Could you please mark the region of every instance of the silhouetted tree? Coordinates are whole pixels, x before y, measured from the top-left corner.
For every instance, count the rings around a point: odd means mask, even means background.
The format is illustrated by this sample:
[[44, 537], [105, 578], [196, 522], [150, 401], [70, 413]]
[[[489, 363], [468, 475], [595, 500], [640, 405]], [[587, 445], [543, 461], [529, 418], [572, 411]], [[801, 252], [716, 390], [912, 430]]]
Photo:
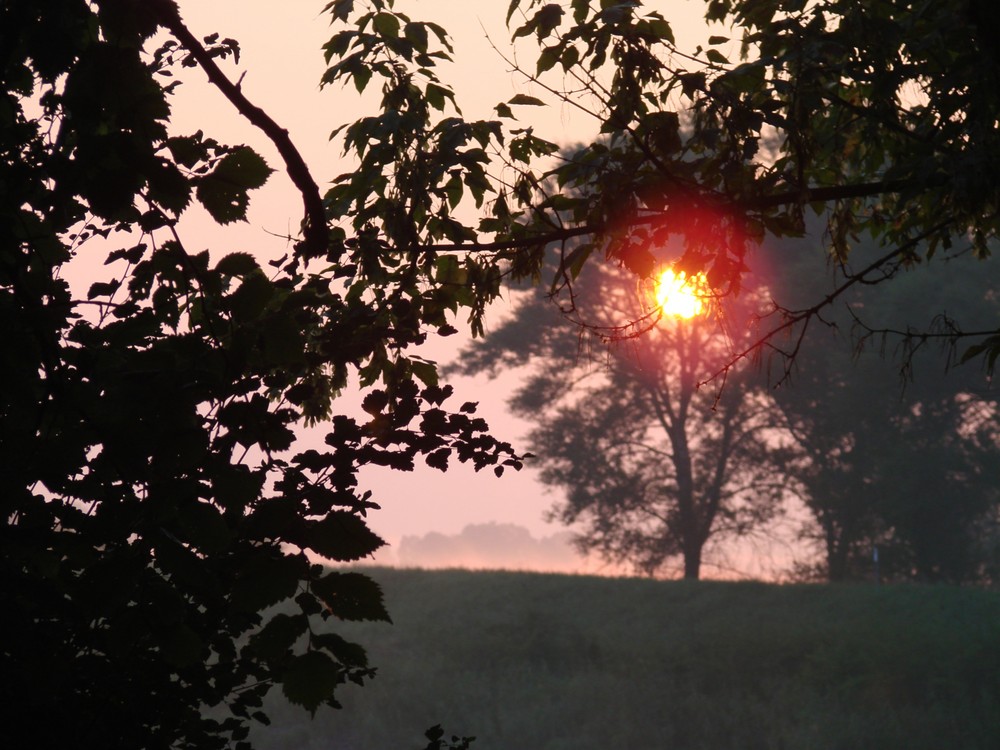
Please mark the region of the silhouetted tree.
[[722, 390], [702, 383], [724, 365], [749, 333], [751, 295], [745, 294], [741, 303], [686, 320], [652, 313], [655, 326], [633, 338], [608, 346], [598, 336], [617, 322], [641, 318], [645, 314], [626, 273], [596, 266], [585, 270], [573, 288], [572, 304], [579, 323], [568, 321], [554, 308], [543, 288], [524, 293], [511, 318], [459, 356], [455, 368], [465, 373], [499, 373], [502, 368], [529, 366], [525, 379], [509, 402], [513, 412], [534, 424], [526, 446], [534, 454], [542, 482], [565, 492], [565, 499], [556, 503], [551, 515], [567, 525], [580, 524], [578, 546], [613, 561], [627, 563], [647, 574], [659, 572], [679, 558], [685, 578], [698, 579], [707, 543], [756, 531], [779, 511], [784, 492], [782, 431], [776, 427], [774, 406], [754, 371], [732, 371]]
[[[915, 347], [885, 350], [885, 331], [870, 330], [867, 321], [876, 319], [905, 334], [907, 324], [948, 327], [948, 318], [927, 319], [929, 309], [942, 310], [968, 321], [989, 321], [997, 314], [994, 273], [970, 279], [952, 264], [943, 268], [915, 268], [878, 293], [860, 289], [845, 299], [846, 307], [831, 310], [826, 319], [832, 327], [803, 341], [796, 357], [796, 368], [790, 379], [773, 393], [802, 452], [795, 473], [803, 488], [802, 495], [813, 516], [825, 553], [825, 574], [832, 580], [871, 578], [874, 547], [878, 547], [883, 578], [960, 582], [989, 580], [996, 563], [984, 543], [1000, 503], [1000, 414], [997, 397], [981, 370], [968, 364], [946, 368], [931, 363], [940, 353], [926, 340]], [[783, 286], [813, 286], [812, 291], [795, 291], [800, 298], [819, 291], [821, 256], [785, 268]]]

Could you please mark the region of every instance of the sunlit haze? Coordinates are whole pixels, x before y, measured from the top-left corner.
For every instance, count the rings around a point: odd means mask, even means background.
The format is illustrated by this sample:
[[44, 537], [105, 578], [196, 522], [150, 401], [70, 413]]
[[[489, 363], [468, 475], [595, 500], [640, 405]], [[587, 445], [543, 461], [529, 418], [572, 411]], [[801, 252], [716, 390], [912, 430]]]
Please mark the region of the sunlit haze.
[[685, 272], [675, 272], [671, 267], [663, 270], [657, 280], [655, 293], [657, 304], [664, 315], [687, 319], [695, 317], [706, 310], [709, 291], [706, 277], [703, 272], [689, 277]]

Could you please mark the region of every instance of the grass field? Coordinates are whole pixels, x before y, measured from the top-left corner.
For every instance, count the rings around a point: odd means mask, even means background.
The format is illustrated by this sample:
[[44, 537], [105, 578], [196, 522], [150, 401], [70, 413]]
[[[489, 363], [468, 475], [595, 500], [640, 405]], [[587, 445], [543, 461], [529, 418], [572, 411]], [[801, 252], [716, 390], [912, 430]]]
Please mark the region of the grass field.
[[418, 750], [425, 728], [440, 722], [448, 734], [476, 735], [472, 750], [861, 750], [997, 750], [1000, 746], [1000, 593], [947, 587], [779, 586], [759, 583], [677, 582], [518, 573], [373, 569], [369, 573], [384, 586], [394, 625], [343, 626], [339, 630], [367, 646], [380, 675], [368, 686], [344, 688], [342, 712], [321, 711], [315, 720], [275, 699], [271, 704], [272, 726], [254, 732], [261, 750]]

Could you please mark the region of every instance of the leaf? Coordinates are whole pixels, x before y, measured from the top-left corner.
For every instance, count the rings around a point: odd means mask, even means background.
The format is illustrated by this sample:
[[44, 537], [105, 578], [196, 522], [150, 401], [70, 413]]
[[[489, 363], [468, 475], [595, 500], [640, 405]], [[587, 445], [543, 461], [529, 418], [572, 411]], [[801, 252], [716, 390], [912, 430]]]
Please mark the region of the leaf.
[[240, 575], [231, 592], [231, 604], [238, 611], [257, 612], [272, 605], [293, 597], [297, 591], [300, 580], [305, 571], [300, 560], [296, 557], [260, 554], [245, 562]]
[[536, 74], [540, 74], [552, 68], [560, 59], [562, 48], [558, 45], [544, 48], [539, 56], [536, 69]]
[[320, 651], [310, 651], [296, 657], [291, 663], [281, 679], [283, 695], [292, 703], [303, 706], [313, 715], [319, 706], [332, 699], [336, 688], [344, 682], [343, 669], [326, 654]]
[[357, 644], [353, 643], [334, 633], [328, 632], [324, 633], [318, 633], [312, 636], [312, 641], [314, 645], [329, 652], [342, 664], [348, 667], [363, 668], [368, 667], [368, 660], [367, 655], [363, 647]]
[[305, 615], [301, 614], [292, 615], [284, 613], [278, 613], [271, 618], [261, 630], [251, 636], [249, 640], [249, 647], [258, 656], [268, 662], [278, 662], [282, 660], [288, 655], [295, 644], [308, 631], [309, 621]]
[[522, 94], [517, 94], [506, 102], [511, 105], [541, 106], [545, 106], [544, 102], [538, 98]]
[[563, 8], [559, 4], [551, 3], [544, 6], [539, 10], [534, 19], [536, 33], [539, 40], [546, 38], [560, 25], [564, 12]]
[[718, 65], [728, 65], [728, 59], [720, 52], [714, 49], [710, 49], [705, 52], [706, 57], [709, 61]]
[[413, 374], [426, 385], [431, 386], [437, 385], [439, 379], [436, 364], [433, 362], [411, 358], [410, 361], [410, 368]]
[[404, 28], [404, 36], [413, 46], [417, 51], [426, 53], [428, 49], [428, 34], [426, 25], [422, 23], [418, 23], [408, 22]]
[[119, 281], [112, 281], [110, 282], [96, 282], [91, 285], [87, 294], [87, 299], [92, 300], [98, 297], [110, 297], [116, 292], [120, 285]]
[[372, 23], [375, 30], [380, 36], [387, 38], [396, 38], [399, 36], [400, 24], [399, 18], [395, 15], [390, 13], [381, 12], [376, 14], [373, 19]]
[[233, 252], [223, 257], [216, 265], [215, 270], [219, 273], [229, 276], [243, 276], [261, 268], [254, 257], [248, 253], [244, 252]]
[[388, 403], [388, 397], [384, 390], [373, 390], [366, 395], [362, 403], [362, 409], [373, 416], [376, 416], [382, 413]]
[[561, 56], [560, 61], [564, 71], [568, 71], [579, 63], [580, 54], [577, 48], [573, 46], [568, 46], [563, 52]]
[[324, 519], [309, 526], [306, 533], [306, 543], [308, 547], [321, 556], [335, 561], [348, 562], [365, 558], [384, 545], [384, 541], [367, 527], [363, 519], [348, 511], [332, 511]]
[[434, 83], [428, 83], [425, 91], [425, 95], [428, 103], [435, 109], [441, 111], [445, 108], [445, 99], [450, 99], [454, 102], [454, 95], [452, 91]]
[[445, 447], [432, 452], [425, 457], [426, 464], [432, 468], [435, 468], [443, 472], [447, 471], [452, 449]]
[[324, 7], [324, 12], [331, 11], [334, 19], [344, 21], [348, 19], [353, 10], [355, 0], [334, 0]]
[[184, 623], [179, 623], [168, 628], [160, 643], [160, 649], [166, 662], [174, 667], [183, 668], [202, 662], [206, 651], [204, 643], [197, 633]]
[[392, 622], [385, 607], [383, 593], [379, 584], [368, 576], [360, 573], [331, 572], [311, 584], [312, 591], [324, 602], [331, 613], [342, 620], [355, 621], [373, 621]]
[[232, 532], [219, 510], [212, 503], [197, 501], [184, 504], [177, 510], [177, 533], [179, 537], [190, 544], [194, 550], [200, 553], [219, 554], [229, 547], [233, 538]]
[[512, 17], [514, 13], [520, 5], [520, 0], [511, 0], [506, 15], [505, 22], [508, 26]]
[[495, 106], [494, 110], [496, 111], [498, 117], [512, 119], [516, 119], [512, 111], [509, 106], [505, 103], [500, 103]]
[[223, 157], [212, 172], [197, 180], [196, 196], [215, 221], [221, 224], [227, 224], [237, 221], [244, 221], [249, 203], [248, 191], [262, 186], [273, 171], [257, 153], [246, 147], [240, 147]]

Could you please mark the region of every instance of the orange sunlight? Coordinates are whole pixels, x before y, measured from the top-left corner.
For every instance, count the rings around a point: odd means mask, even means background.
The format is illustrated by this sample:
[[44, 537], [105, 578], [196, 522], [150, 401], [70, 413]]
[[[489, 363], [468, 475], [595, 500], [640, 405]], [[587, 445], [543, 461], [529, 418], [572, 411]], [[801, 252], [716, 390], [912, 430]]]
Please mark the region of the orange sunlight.
[[676, 272], [670, 267], [661, 272], [656, 282], [655, 296], [658, 305], [664, 314], [685, 319], [689, 319], [703, 313], [707, 306], [705, 301], [710, 295], [706, 275], [702, 272], [690, 277], [683, 272]]

